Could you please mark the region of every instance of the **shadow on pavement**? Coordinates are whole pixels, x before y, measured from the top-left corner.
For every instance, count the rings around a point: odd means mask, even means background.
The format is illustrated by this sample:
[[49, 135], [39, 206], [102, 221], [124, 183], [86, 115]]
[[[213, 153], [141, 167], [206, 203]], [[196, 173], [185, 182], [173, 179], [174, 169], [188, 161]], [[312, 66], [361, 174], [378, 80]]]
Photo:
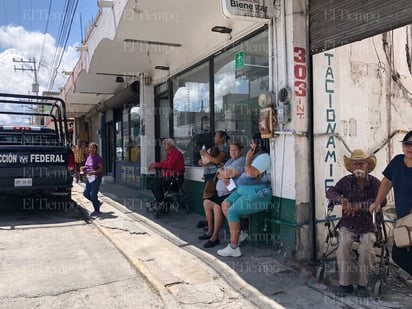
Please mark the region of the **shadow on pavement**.
[[65, 201], [54, 198], [53, 199], [34, 197], [8, 197], [1, 199], [0, 219], [0, 228], [5, 228], [9, 229], [22, 228], [29, 225], [58, 224], [65, 224], [81, 220], [89, 223], [90, 220], [74, 200]]
[[[220, 234], [220, 244], [211, 248], [203, 249], [204, 240], [199, 240], [198, 236], [204, 234], [204, 229], [196, 227], [199, 221], [205, 218], [195, 213], [187, 213], [184, 209], [178, 210], [173, 206], [169, 213], [156, 219], [153, 213], [147, 211], [148, 205], [148, 199], [143, 200], [138, 198], [141, 194], [134, 188], [114, 183], [108, 183], [101, 186], [101, 193], [127, 207], [131, 213], [136, 213], [154, 222], [170, 232], [188, 244], [196, 247], [210, 254], [211, 259], [217, 258], [236, 271], [239, 276], [266, 296], [288, 308], [308, 308], [308, 290], [319, 301], [320, 297], [322, 305], [328, 305], [325, 300], [329, 297], [334, 298], [331, 290], [337, 283], [337, 272], [330, 269], [324, 285], [316, 280], [316, 262], [300, 263], [295, 260], [291, 251], [286, 249], [275, 249], [273, 243], [259, 244], [246, 241], [241, 244], [242, 256], [238, 258], [221, 257], [216, 254], [217, 250], [226, 246], [229, 240], [229, 234], [222, 230]], [[388, 277], [388, 283], [383, 294], [384, 303], [395, 302], [395, 307], [388, 305], [389, 308], [399, 308], [403, 306], [398, 303], [404, 304], [412, 300], [412, 295], [409, 287], [405, 284], [405, 280], [401, 280], [396, 266], [391, 266], [391, 273]], [[370, 298], [366, 308], [375, 308], [378, 302]], [[373, 296], [373, 276], [372, 274], [370, 288]], [[345, 308], [357, 308], [349, 305]], [[104, 203], [103, 205], [101, 211], [104, 212]], [[349, 297], [349, 302], [354, 302]]]

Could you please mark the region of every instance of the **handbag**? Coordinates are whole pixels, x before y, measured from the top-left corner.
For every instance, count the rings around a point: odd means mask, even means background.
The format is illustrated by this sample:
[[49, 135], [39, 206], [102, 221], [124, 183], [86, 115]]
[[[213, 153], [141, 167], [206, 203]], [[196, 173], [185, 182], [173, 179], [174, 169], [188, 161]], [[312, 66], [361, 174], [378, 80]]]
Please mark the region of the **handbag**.
[[412, 245], [412, 213], [398, 219], [396, 223], [395, 227], [393, 231], [394, 236], [394, 240], [397, 247], [402, 248], [411, 247]]
[[207, 199], [211, 197], [217, 193], [216, 187], [217, 179], [217, 173], [213, 178], [212, 180], [206, 182], [205, 185], [203, 193], [203, 199]]

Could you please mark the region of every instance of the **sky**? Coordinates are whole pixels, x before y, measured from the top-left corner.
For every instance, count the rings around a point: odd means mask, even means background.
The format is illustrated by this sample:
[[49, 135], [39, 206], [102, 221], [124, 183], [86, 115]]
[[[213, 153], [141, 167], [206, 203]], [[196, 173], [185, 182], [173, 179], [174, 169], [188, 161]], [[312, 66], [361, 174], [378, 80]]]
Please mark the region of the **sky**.
[[[0, 92], [28, 94], [33, 94], [32, 85], [35, 80], [35, 75], [32, 69], [36, 66], [37, 80], [39, 87], [39, 94], [46, 90], [59, 91], [59, 87], [63, 87], [67, 77], [63, 72], [72, 71], [80, 55], [76, 48], [81, 45], [81, 41], [88, 27], [92, 22], [98, 11], [96, 0], [0, 0]], [[70, 19], [70, 14], [65, 14], [65, 8], [71, 8], [75, 18]], [[67, 43], [65, 39], [68, 35]]]

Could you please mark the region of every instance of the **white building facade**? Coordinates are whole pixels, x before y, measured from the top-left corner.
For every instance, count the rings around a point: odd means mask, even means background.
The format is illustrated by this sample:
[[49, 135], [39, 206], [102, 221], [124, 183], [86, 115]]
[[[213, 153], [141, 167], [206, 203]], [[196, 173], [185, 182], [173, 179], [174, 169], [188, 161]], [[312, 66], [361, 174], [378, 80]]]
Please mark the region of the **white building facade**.
[[[173, 137], [184, 154], [186, 164], [185, 185], [193, 211], [202, 213], [202, 168], [197, 165], [196, 151], [212, 131], [224, 130], [234, 139], [241, 139], [246, 145], [251, 135], [261, 130], [270, 141], [271, 146], [273, 203], [268, 211], [250, 217], [249, 227], [254, 240], [292, 249], [298, 259], [310, 259], [318, 256], [319, 246], [324, 238], [322, 221], [326, 203], [325, 190], [345, 174], [343, 156], [358, 147], [377, 154], [379, 164], [373, 174], [378, 177], [392, 156], [400, 151], [399, 142], [403, 133], [412, 128], [410, 121], [411, 62], [405, 48], [412, 37], [408, 26], [353, 43], [337, 40], [320, 47], [321, 31], [315, 30], [320, 10], [318, 1], [286, 1], [245, 0], [241, 1], [197, 0], [118, 0], [100, 2], [99, 14], [83, 45], [79, 47], [81, 57], [68, 80], [62, 94], [68, 104], [69, 116], [76, 118], [75, 136], [100, 143], [106, 171], [117, 182], [145, 190], [153, 177], [146, 171], [149, 164], [164, 157], [160, 147], [162, 138]], [[317, 15], [310, 17], [311, 8]], [[269, 110], [273, 114], [262, 118]], [[352, 40], [367, 37], [355, 36]]]

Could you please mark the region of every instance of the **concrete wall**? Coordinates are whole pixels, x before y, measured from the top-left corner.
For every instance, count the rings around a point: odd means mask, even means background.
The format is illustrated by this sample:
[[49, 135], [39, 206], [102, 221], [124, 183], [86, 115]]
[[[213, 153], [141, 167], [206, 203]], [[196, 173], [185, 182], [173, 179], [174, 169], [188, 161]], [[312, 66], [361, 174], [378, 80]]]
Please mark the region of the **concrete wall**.
[[279, 15], [274, 19], [273, 40], [274, 56], [273, 71], [273, 89], [276, 94], [282, 88], [288, 88], [292, 95], [290, 103], [291, 115], [291, 121], [279, 124], [277, 134], [273, 141], [271, 153], [272, 157], [272, 184], [274, 195], [274, 208], [277, 226], [273, 228], [279, 233], [276, 237], [278, 244], [287, 247], [293, 251], [298, 259], [309, 259], [312, 252], [310, 238], [311, 234], [310, 229], [310, 165], [308, 130], [309, 117], [308, 102], [308, 62], [306, 6], [306, 1], [279, 1]]
[[[324, 197], [326, 189], [334, 184], [343, 176], [348, 174], [343, 165], [343, 155], [348, 154], [354, 149], [362, 148], [372, 153], [376, 152], [378, 163], [372, 175], [382, 179], [382, 171], [393, 156], [401, 151], [400, 141], [407, 130], [412, 128], [411, 118], [412, 114], [411, 105], [412, 77], [407, 61], [411, 49], [409, 45], [411, 38], [409, 27], [404, 27], [399, 29], [313, 56], [314, 99], [315, 167], [316, 217], [320, 219], [324, 217], [324, 208], [327, 202]], [[318, 224], [318, 243], [324, 239], [323, 226]], [[341, 209], [336, 209], [338, 215]]]

